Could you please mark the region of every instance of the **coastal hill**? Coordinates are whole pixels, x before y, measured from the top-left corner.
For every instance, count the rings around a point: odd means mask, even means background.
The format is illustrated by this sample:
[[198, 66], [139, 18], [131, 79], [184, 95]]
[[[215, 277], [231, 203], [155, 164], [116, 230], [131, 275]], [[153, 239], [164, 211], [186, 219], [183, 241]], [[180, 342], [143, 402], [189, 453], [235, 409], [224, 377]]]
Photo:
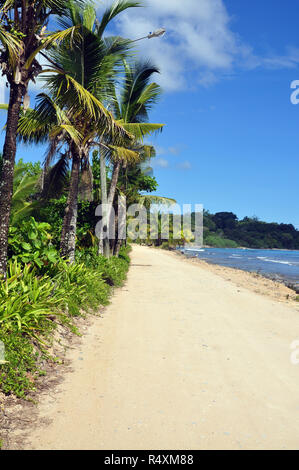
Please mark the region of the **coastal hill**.
[[[232, 212], [220, 212], [213, 214], [208, 211], [204, 211], [203, 221], [204, 227], [204, 244], [217, 247], [229, 247], [233, 248], [242, 246], [247, 248], [270, 249], [288, 249], [299, 250], [299, 231], [291, 224], [268, 223], [260, 220], [256, 217], [246, 217], [241, 220]], [[192, 215], [192, 225], [195, 226], [195, 212]]]

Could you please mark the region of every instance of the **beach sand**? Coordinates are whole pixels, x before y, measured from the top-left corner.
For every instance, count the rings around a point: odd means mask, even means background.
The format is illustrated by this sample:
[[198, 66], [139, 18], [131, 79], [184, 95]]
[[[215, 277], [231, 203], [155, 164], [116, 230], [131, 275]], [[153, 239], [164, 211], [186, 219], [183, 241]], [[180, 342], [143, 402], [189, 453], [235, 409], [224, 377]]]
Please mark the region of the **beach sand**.
[[254, 286], [245, 273], [223, 268], [183, 259], [173, 253], [141, 246], [133, 246], [132, 263], [125, 286], [117, 291], [103, 315], [94, 319], [77, 347], [67, 353], [73, 369], [55, 389], [42, 395], [38, 408], [38, 417], [22, 438], [23, 447], [27, 449], [149, 449], [163, 450], [224, 449], [299, 449], [299, 365], [291, 363], [291, 343], [299, 338], [299, 304], [285, 298], [286, 291], [267, 293], [266, 281], [257, 278]]
[[202, 268], [221, 276], [222, 278], [233, 282], [240, 287], [245, 287], [256, 293], [268, 296], [276, 300], [293, 304], [296, 300], [298, 296], [294, 290], [289, 288], [282, 282], [275, 281], [264, 276], [256, 272], [249, 272], [236, 268], [232, 268], [211, 263], [205, 261], [195, 257], [187, 257], [179, 251], [170, 251], [174, 256], [178, 256], [186, 262], [198, 264]]

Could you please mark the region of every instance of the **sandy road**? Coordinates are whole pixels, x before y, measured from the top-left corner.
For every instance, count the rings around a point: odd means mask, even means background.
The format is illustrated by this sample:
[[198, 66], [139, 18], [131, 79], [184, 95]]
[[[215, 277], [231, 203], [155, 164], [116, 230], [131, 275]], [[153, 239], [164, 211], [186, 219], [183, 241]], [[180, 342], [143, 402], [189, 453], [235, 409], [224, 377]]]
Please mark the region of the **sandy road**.
[[51, 423], [32, 430], [29, 449], [169, 449], [299, 449], [299, 367], [290, 363], [290, 343], [299, 337], [299, 314], [298, 309], [248, 291], [208, 271], [184, 261], [166, 252], [135, 246], [132, 255], [132, 264], [126, 286], [117, 291], [103, 318], [97, 318], [84, 337], [80, 349], [71, 351], [74, 371], [66, 376], [54, 397], [49, 397], [39, 405], [40, 418], [50, 419]]

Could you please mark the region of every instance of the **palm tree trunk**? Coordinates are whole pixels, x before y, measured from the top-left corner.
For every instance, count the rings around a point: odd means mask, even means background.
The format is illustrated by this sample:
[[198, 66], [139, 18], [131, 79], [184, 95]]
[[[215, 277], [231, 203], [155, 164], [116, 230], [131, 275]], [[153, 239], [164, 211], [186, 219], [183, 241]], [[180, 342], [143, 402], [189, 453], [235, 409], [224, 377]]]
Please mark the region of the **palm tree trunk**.
[[123, 245], [126, 227], [126, 200], [124, 196], [120, 197], [118, 201], [117, 216], [117, 235], [114, 246], [114, 256], [118, 256], [121, 246]]
[[108, 203], [109, 204], [113, 204], [114, 199], [118, 180], [121, 167], [121, 162], [119, 161], [114, 164], [112, 176], [109, 190]]
[[72, 264], [75, 260], [75, 251], [76, 235], [77, 223], [78, 201], [79, 184], [80, 164], [80, 156], [77, 147], [73, 146], [72, 151], [72, 166], [68, 198], [64, 217], [61, 236], [60, 251], [62, 257], [66, 257]]
[[17, 84], [13, 83], [11, 85], [6, 127], [5, 141], [3, 151], [3, 161], [0, 188], [0, 274], [6, 276], [7, 264], [8, 234], [11, 208], [11, 202], [13, 190], [13, 182], [16, 148], [16, 142], [17, 130], [21, 105], [23, 97], [26, 92], [26, 87], [22, 84]]
[[[110, 245], [108, 235], [109, 237], [109, 214], [105, 213], [103, 217], [103, 232], [106, 232], [107, 236], [103, 233], [104, 237], [103, 240], [99, 239], [99, 247], [98, 252], [102, 251], [102, 253], [106, 258], [110, 258]], [[108, 201], [107, 196], [107, 192], [106, 169], [105, 158], [102, 151], [100, 154], [100, 165], [101, 183], [101, 187], [102, 205], [104, 210], [107, 211], [107, 205]]]
[[[116, 190], [116, 188], [118, 180], [121, 167], [121, 162], [119, 161], [114, 164], [111, 181], [109, 190], [108, 203], [111, 208], [112, 206], [114, 201]], [[114, 233], [115, 233], [116, 238], [113, 243], [113, 252], [114, 256], [116, 254], [116, 250], [118, 239], [118, 231], [117, 229], [118, 217], [117, 215], [114, 219], [115, 227]]]

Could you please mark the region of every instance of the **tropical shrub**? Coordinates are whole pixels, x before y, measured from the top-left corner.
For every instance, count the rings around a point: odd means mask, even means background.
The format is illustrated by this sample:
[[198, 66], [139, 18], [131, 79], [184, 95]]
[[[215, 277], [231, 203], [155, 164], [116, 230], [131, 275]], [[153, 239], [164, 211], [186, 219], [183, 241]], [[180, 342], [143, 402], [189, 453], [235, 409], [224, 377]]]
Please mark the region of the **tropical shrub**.
[[0, 328], [0, 341], [4, 342], [5, 350], [5, 355], [6, 363], [0, 366], [0, 386], [2, 391], [7, 394], [12, 393], [21, 398], [26, 398], [27, 393], [35, 388], [34, 381], [34, 376], [42, 374], [43, 372], [37, 364], [37, 362], [39, 355], [30, 341], [28, 337], [23, 335], [19, 330], [15, 328], [9, 331]]
[[128, 255], [130, 248], [123, 247], [120, 251], [119, 257], [112, 256], [108, 259], [103, 256], [98, 256], [95, 248], [82, 250], [77, 252], [76, 257], [77, 260], [84, 263], [87, 266], [101, 273], [103, 279], [108, 285], [113, 286], [121, 286], [126, 278], [126, 274], [128, 270], [130, 259]]
[[101, 305], [107, 305], [110, 291], [110, 285], [121, 285], [125, 277], [129, 263], [128, 253], [130, 248], [122, 248], [120, 257], [107, 260], [102, 257], [97, 257], [95, 253], [89, 253], [80, 252], [81, 258], [85, 257], [87, 265], [82, 263], [69, 264], [60, 258], [57, 264], [48, 264], [48, 275], [38, 275], [38, 266], [9, 261], [7, 280], [0, 280], [0, 340], [4, 343], [6, 364], [0, 364], [0, 389], [5, 393], [12, 393], [19, 397], [25, 398], [30, 390], [34, 390], [36, 377], [44, 373], [39, 366], [40, 359], [48, 356], [45, 347], [44, 337], [48, 338], [59, 321], [73, 328], [72, 317], [96, 310]]
[[61, 260], [55, 268], [57, 274], [53, 277], [53, 281], [58, 288], [64, 292], [64, 300], [67, 311], [71, 316], [79, 315], [83, 311], [94, 310], [100, 305], [107, 305], [110, 288], [105, 282], [100, 271], [96, 270], [91, 267], [87, 267], [82, 263], [78, 263], [70, 264], [62, 260]]
[[50, 233], [51, 226], [44, 222], [37, 222], [32, 216], [29, 220], [23, 221], [18, 227], [10, 226], [9, 231], [9, 257], [14, 261], [24, 264], [29, 263], [37, 267], [41, 273], [46, 271], [49, 264], [54, 264], [58, 262], [59, 258], [58, 253], [52, 242], [52, 237]]
[[64, 303], [64, 290], [55, 288], [54, 282], [47, 276], [39, 277], [36, 276], [36, 268], [29, 265], [22, 266], [15, 261], [10, 261], [8, 265], [8, 273], [6, 281], [0, 281], [0, 328], [9, 331], [17, 330], [30, 336], [35, 336], [37, 332], [42, 331], [53, 323], [48, 318], [54, 315], [60, 315], [60, 311], [61, 307]]

